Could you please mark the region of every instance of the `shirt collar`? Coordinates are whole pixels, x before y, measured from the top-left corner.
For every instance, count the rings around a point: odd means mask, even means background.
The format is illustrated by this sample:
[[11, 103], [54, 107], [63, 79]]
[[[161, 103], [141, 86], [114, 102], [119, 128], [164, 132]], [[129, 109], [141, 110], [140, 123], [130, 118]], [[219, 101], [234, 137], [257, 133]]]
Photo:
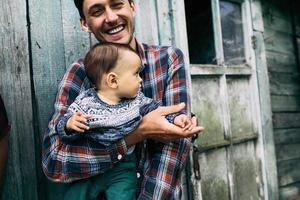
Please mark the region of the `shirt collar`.
[[136, 46], [137, 52], [141, 59], [142, 65], [142, 69], [144, 68], [147, 63], [145, 52], [145, 49], [143, 45], [136, 40]]

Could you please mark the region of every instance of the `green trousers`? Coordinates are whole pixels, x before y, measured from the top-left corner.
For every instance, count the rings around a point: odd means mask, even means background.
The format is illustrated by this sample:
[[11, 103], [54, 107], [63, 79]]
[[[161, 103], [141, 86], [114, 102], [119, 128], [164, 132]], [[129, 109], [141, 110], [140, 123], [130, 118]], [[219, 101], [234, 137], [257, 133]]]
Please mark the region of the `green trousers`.
[[64, 200], [95, 200], [99, 199], [99, 195], [105, 193], [107, 200], [135, 200], [137, 183], [136, 170], [136, 159], [134, 153], [131, 154], [125, 156], [124, 159], [111, 169], [105, 173], [86, 179], [80, 180], [70, 184], [64, 196]]

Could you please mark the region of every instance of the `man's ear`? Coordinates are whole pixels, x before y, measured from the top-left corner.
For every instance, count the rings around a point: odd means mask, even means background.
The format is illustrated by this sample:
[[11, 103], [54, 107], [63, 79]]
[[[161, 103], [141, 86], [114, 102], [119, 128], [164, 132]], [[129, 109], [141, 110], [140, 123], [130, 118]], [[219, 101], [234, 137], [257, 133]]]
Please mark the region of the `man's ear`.
[[118, 87], [118, 76], [117, 74], [113, 72], [109, 72], [106, 77], [106, 82], [109, 87], [114, 89]]
[[133, 13], [133, 16], [137, 15], [136, 14], [137, 7], [136, 6], [133, 0], [132, 2], [131, 0], [130, 5], [131, 9]]
[[80, 21], [80, 23], [82, 30], [88, 33], [92, 32], [91, 31], [85, 19], [81, 18]]

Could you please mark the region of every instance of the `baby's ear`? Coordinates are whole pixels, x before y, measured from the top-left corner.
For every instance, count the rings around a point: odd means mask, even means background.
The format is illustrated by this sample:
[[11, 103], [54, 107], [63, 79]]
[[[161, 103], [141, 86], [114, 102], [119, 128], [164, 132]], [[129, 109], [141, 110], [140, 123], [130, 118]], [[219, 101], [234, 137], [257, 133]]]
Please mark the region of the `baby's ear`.
[[106, 82], [109, 87], [114, 89], [118, 87], [118, 76], [117, 74], [113, 72], [109, 72], [107, 75], [106, 80]]

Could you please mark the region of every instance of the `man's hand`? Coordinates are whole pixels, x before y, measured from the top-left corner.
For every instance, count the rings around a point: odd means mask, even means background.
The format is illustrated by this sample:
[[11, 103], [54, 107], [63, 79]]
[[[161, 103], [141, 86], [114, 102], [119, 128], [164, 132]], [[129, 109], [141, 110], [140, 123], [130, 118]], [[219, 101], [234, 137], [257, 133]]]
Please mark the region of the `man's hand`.
[[87, 119], [88, 119], [92, 116], [83, 114], [81, 112], [77, 112], [73, 114], [72, 117], [69, 118], [66, 124], [66, 129], [69, 131], [74, 131], [82, 133], [86, 131], [87, 130], [89, 130], [89, 126], [86, 125]]
[[189, 130], [185, 130], [171, 123], [169, 123], [165, 117], [166, 115], [178, 112], [180, 112], [185, 106], [184, 102], [176, 105], [170, 106], [160, 107], [144, 116], [142, 121], [139, 127], [131, 134], [130, 134], [124, 138], [128, 146], [133, 145], [147, 138], [162, 142], [167, 143], [174, 141], [180, 138], [184, 138], [191, 137], [199, 133], [205, 129], [197, 125], [197, 120], [194, 116], [191, 120], [193, 129]]

